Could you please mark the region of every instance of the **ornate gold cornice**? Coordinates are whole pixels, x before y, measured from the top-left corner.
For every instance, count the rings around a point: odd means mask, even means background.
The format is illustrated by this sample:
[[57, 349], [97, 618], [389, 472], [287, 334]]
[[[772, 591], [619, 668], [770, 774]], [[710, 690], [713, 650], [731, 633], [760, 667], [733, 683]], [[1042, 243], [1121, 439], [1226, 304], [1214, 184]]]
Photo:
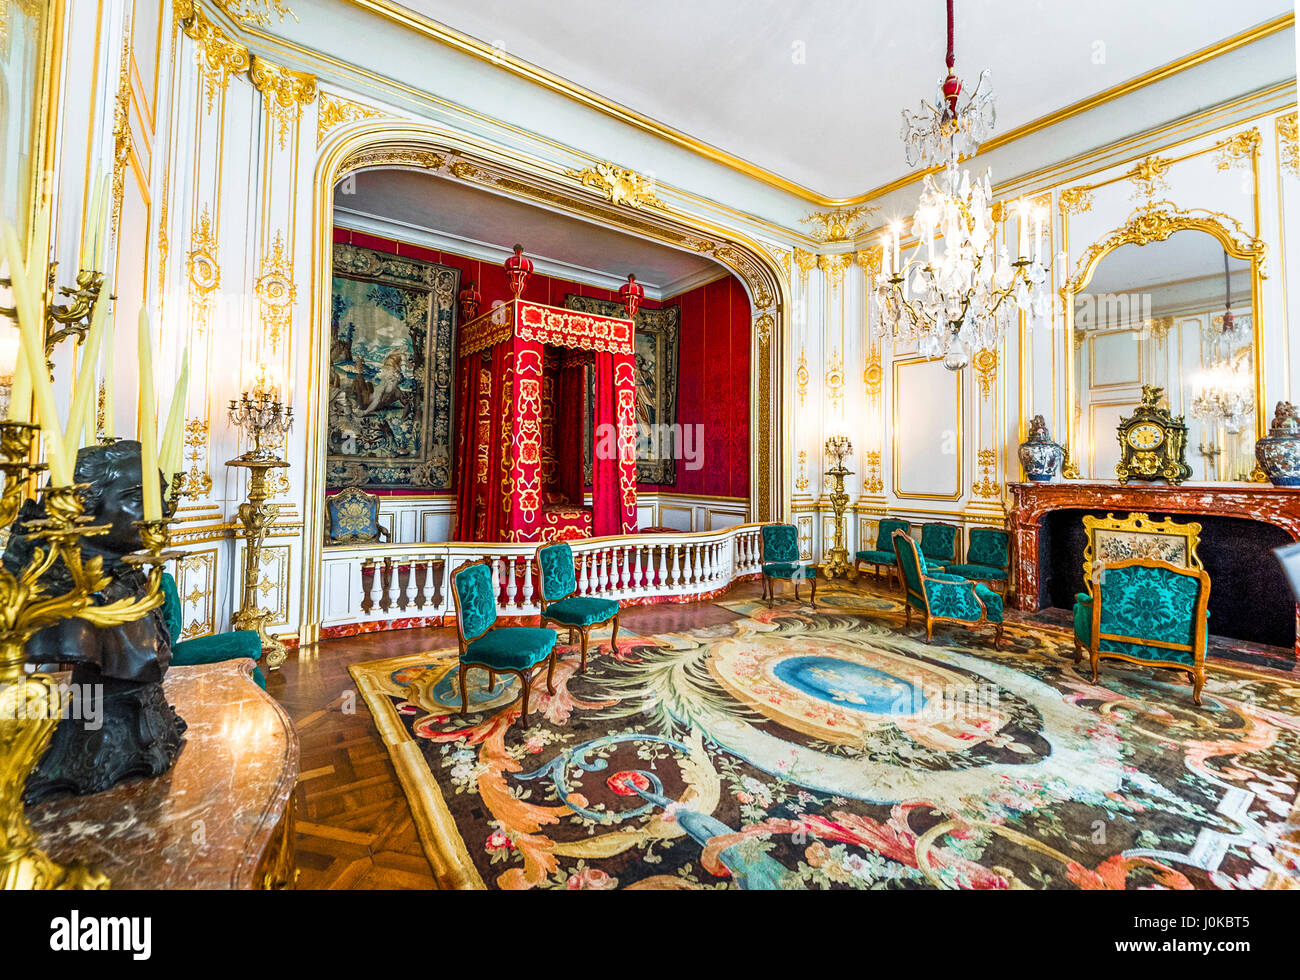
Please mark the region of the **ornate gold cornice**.
[[838, 288], [842, 281], [845, 272], [854, 261], [854, 253], [847, 252], [832, 255], [826, 254], [817, 256], [817, 266], [822, 271], [832, 288]]
[[251, 61], [249, 49], [241, 43], [228, 37], [217, 23], [209, 18], [194, 0], [174, 0], [174, 19], [176, 24], [197, 46], [200, 67], [205, 85], [207, 112], [213, 111], [215, 92], [226, 92], [230, 76], [248, 71]]
[[585, 187], [591, 188], [604, 196], [610, 203], [639, 209], [652, 208], [663, 208], [664, 204], [657, 198], [653, 180], [628, 169], [617, 167], [613, 163], [605, 162], [582, 170], [567, 170], [566, 175], [577, 180]]
[[817, 265], [818, 257], [815, 253], [805, 251], [796, 246], [793, 250], [793, 260], [799, 271], [799, 277], [801, 288], [807, 290], [809, 273]]
[[[448, 164], [445, 156], [437, 152], [405, 147], [388, 147], [387, 146], [361, 150], [349, 156], [338, 172], [340, 177], [365, 169], [384, 167], [409, 167], [437, 171], [441, 170]], [[468, 179], [463, 173], [455, 173], [455, 176]]]
[[882, 268], [883, 254], [882, 246], [874, 245], [866, 249], [858, 250], [854, 256], [857, 265], [862, 268], [867, 276], [872, 276], [880, 274]]
[[213, 3], [235, 22], [245, 27], [271, 27], [273, 15], [278, 22], [283, 22], [286, 16], [292, 17], [296, 23], [299, 19], [283, 0], [212, 0]]
[[272, 64], [259, 56], [253, 55], [250, 74], [254, 85], [263, 95], [266, 114], [276, 124], [279, 148], [284, 149], [289, 128], [299, 122], [303, 107], [315, 101], [317, 94], [316, 76]]
[[862, 205], [857, 207], [836, 209], [829, 211], [812, 213], [800, 221], [814, 226], [811, 236], [815, 241], [822, 243], [839, 243], [853, 240], [862, 232], [865, 219], [876, 213], [878, 208]]
[[1218, 145], [1216, 161], [1217, 168], [1222, 171], [1232, 169], [1239, 165], [1247, 164], [1259, 150], [1262, 144], [1262, 136], [1257, 127], [1234, 135]]
[[1298, 114], [1294, 111], [1277, 117], [1275, 125], [1279, 141], [1279, 165], [1284, 172], [1294, 176], [1300, 176], [1300, 127]]
[[322, 92], [318, 112], [317, 139], [318, 145], [330, 130], [339, 125], [364, 119], [379, 117], [385, 114], [382, 110], [344, 99], [331, 96]]

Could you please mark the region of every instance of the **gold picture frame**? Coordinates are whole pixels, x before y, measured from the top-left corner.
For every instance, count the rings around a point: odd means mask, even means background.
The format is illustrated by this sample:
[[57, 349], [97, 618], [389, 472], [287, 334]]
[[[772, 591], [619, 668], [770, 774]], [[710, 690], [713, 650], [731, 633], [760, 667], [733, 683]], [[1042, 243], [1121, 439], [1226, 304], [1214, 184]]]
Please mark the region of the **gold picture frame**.
[[1197, 522], [1179, 523], [1168, 517], [1156, 522], [1145, 513], [1131, 513], [1120, 519], [1110, 512], [1105, 519], [1086, 514], [1082, 519], [1087, 539], [1083, 559], [1084, 585], [1092, 595], [1093, 567], [1095, 561], [1106, 563], [1133, 559], [1160, 560], [1177, 566], [1201, 570], [1203, 565], [1197, 552], [1201, 527]]

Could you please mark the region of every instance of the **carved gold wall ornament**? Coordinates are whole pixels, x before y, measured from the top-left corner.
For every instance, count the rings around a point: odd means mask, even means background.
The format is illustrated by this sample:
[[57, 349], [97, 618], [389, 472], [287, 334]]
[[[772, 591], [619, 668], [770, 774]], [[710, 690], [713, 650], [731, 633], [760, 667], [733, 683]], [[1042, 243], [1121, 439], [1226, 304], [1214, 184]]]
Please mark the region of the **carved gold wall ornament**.
[[1275, 124], [1279, 142], [1279, 165], [1284, 172], [1294, 177], [1300, 177], [1300, 116], [1294, 111], [1277, 117]]
[[855, 259], [858, 266], [864, 270], [864, 274], [869, 277], [880, 274], [882, 269], [883, 251], [880, 245], [875, 245], [865, 249], [855, 252]]
[[1134, 199], [1144, 198], [1149, 202], [1153, 200], [1157, 193], [1162, 193], [1168, 189], [1167, 173], [1173, 161], [1154, 155], [1143, 160], [1124, 176], [1133, 181], [1136, 187]]
[[869, 451], [865, 454], [866, 464], [866, 472], [864, 476], [864, 490], [871, 494], [880, 494], [884, 488], [881, 464], [881, 451]]
[[170, 249], [170, 242], [168, 230], [169, 212], [170, 170], [164, 170], [157, 229], [158, 276], [157, 285], [160, 307], [166, 290], [166, 274]]
[[799, 357], [798, 366], [796, 372], [796, 380], [799, 398], [799, 402], [801, 406], [805, 404], [808, 387], [810, 379], [805, 351], [801, 346]]
[[[388, 167], [412, 167], [435, 171], [440, 170], [446, 166], [446, 158], [441, 154], [435, 152], [401, 147], [379, 147], [360, 151], [348, 157], [340, 169], [339, 178], [364, 169]], [[464, 174], [455, 174], [463, 178]]]
[[206, 496], [211, 492], [213, 483], [208, 471], [207, 454], [209, 427], [206, 419], [191, 418], [186, 421], [183, 440], [184, 454], [189, 467], [184, 477], [182, 492], [191, 497], [196, 498]]
[[881, 398], [883, 379], [883, 369], [879, 343], [869, 347], [863, 376], [864, 386], [868, 399], [873, 403], [877, 403]]
[[1091, 210], [1093, 199], [1092, 190], [1085, 188], [1077, 187], [1067, 189], [1061, 192], [1059, 202], [1059, 212], [1064, 216], [1074, 213], [1085, 213]]
[[297, 23], [298, 17], [283, 0], [212, 0], [213, 3], [233, 20], [243, 26], [254, 27], [271, 27], [273, 17], [279, 22], [283, 22], [286, 16], [291, 17]]
[[303, 107], [315, 101], [317, 94], [317, 85], [315, 76], [272, 64], [259, 56], [253, 55], [251, 67], [251, 76], [254, 86], [263, 94], [265, 111], [275, 125], [280, 149], [285, 149], [289, 128], [300, 121]]
[[[1174, 317], [1167, 316], [1149, 320], [1142, 324], [1144, 328], [1157, 343], [1163, 342], [1174, 325]], [[1219, 319], [1221, 325], [1222, 319], [1221, 315]]]
[[198, 64], [203, 78], [207, 113], [212, 113], [217, 92], [225, 93], [231, 76], [245, 72], [250, 68], [251, 60], [248, 48], [226, 36], [222, 29], [209, 18], [194, 0], [174, 0], [174, 16], [176, 25], [196, 44]]
[[800, 450], [798, 454], [798, 474], [795, 483], [796, 489], [800, 492], [806, 492], [809, 486], [809, 480], [807, 474], [807, 467], [808, 457], [806, 451]]
[[1262, 136], [1256, 127], [1228, 138], [1217, 146], [1216, 167], [1221, 171], [1234, 169], [1240, 165], [1247, 165], [1262, 146]]
[[864, 205], [850, 208], [841, 208], [823, 212], [815, 212], [801, 219], [801, 222], [814, 225], [811, 236], [814, 240], [823, 243], [836, 243], [850, 241], [861, 233], [866, 219], [877, 212], [877, 208]]
[[842, 282], [845, 272], [854, 261], [853, 253], [842, 253], [831, 255], [824, 254], [817, 256], [817, 265], [826, 277], [827, 281], [833, 290], [838, 289]]
[[369, 118], [375, 118], [385, 115], [382, 110], [322, 93], [318, 110], [317, 133], [317, 142], [321, 144], [328, 132], [337, 126]]
[[285, 253], [285, 246], [281, 232], [277, 231], [269, 251], [263, 258], [261, 269], [255, 284], [255, 290], [261, 305], [261, 318], [272, 353], [277, 351], [281, 337], [288, 337], [293, 306], [296, 300], [296, 286], [293, 280], [293, 267]]
[[795, 247], [793, 251], [793, 257], [795, 264], [799, 270], [799, 277], [801, 290], [806, 291], [808, 287], [808, 281], [811, 270], [817, 265], [818, 257], [815, 253], [811, 253]]
[[776, 284], [772, 280], [769, 273], [748, 250], [738, 248], [727, 243], [722, 243], [712, 250], [714, 257], [734, 271], [749, 286], [755, 311], [765, 310], [775, 303]]
[[991, 449], [982, 449], [977, 452], [977, 466], [980, 479], [973, 483], [972, 488], [974, 495], [986, 499], [997, 499], [1001, 494], [1001, 484], [996, 478], [996, 451]]
[[221, 281], [221, 271], [218, 259], [218, 243], [209, 210], [206, 206], [191, 236], [190, 248], [187, 258], [187, 274], [189, 282], [189, 296], [195, 318], [196, 325], [201, 332], [206, 330], [209, 322], [212, 304], [212, 294], [219, 288]]
[[597, 191], [614, 205], [625, 205], [636, 209], [662, 208], [666, 205], [656, 197], [654, 180], [630, 170], [618, 167], [608, 161], [582, 170], [572, 169], [566, 171], [566, 175], [579, 180], [582, 185]]
[[998, 360], [997, 351], [985, 349], [978, 352], [972, 362], [976, 375], [981, 395], [984, 400], [990, 398], [993, 392], [997, 374]]
[[833, 350], [829, 359], [824, 381], [827, 396], [833, 409], [838, 410], [842, 401], [845, 383], [845, 378], [841, 356], [839, 350]]

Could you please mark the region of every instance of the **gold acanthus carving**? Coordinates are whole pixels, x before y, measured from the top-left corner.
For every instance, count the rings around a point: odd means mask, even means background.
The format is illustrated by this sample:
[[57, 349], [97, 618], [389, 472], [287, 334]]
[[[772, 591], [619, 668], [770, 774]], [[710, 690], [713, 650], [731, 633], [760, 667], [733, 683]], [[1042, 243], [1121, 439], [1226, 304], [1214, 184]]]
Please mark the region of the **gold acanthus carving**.
[[286, 16], [292, 17], [296, 23], [299, 19], [283, 0], [212, 0], [212, 2], [238, 24], [248, 27], [271, 27], [273, 15], [278, 22], [283, 22]]
[[1300, 177], [1300, 117], [1295, 111], [1277, 117], [1275, 125], [1279, 140], [1279, 165], [1284, 172], [1294, 177]]
[[712, 251], [714, 257], [737, 273], [750, 288], [755, 310], [766, 310], [775, 303], [775, 297], [764, 270], [750, 252], [724, 242], [716, 246]]
[[880, 274], [882, 268], [883, 252], [881, 246], [876, 245], [865, 249], [857, 251], [854, 256], [857, 265], [863, 269], [865, 275], [869, 277]]
[[1085, 213], [1091, 210], [1093, 199], [1092, 191], [1087, 188], [1078, 187], [1067, 189], [1061, 192], [1059, 203], [1059, 211], [1062, 216], [1066, 216], [1072, 213]]
[[808, 369], [805, 349], [801, 347], [800, 351], [798, 364], [796, 372], [796, 379], [799, 397], [799, 402], [801, 406], [805, 404], [810, 377]]
[[864, 490], [871, 494], [878, 494], [882, 492], [884, 487], [880, 451], [869, 451], [865, 454], [866, 464], [866, 471], [864, 483]]
[[598, 192], [614, 205], [625, 205], [636, 209], [653, 208], [663, 208], [665, 204], [656, 197], [654, 181], [629, 169], [621, 168], [608, 161], [582, 170], [572, 169], [566, 171], [566, 175], [578, 180], [582, 185]]
[[288, 338], [292, 309], [296, 296], [296, 286], [293, 280], [293, 267], [285, 253], [285, 246], [281, 232], [277, 231], [268, 253], [264, 256], [259, 276], [255, 284], [255, 290], [261, 305], [261, 317], [272, 352], [278, 350], [281, 337]]
[[755, 318], [754, 325], [755, 331], [761, 350], [766, 351], [770, 343], [772, 331], [775, 325], [774, 318], [769, 314], [765, 313]]
[[808, 223], [814, 226], [811, 236], [815, 241], [822, 243], [836, 243], [850, 241], [861, 233], [863, 224], [866, 219], [877, 212], [877, 208], [864, 205], [850, 208], [841, 208], [823, 212], [815, 212], [801, 219], [801, 223]]
[[209, 429], [207, 419], [192, 418], [186, 421], [183, 439], [185, 456], [190, 466], [184, 477], [182, 491], [194, 498], [206, 496], [211, 491], [213, 484], [209, 474], [206, 459]]
[[302, 109], [316, 100], [317, 85], [315, 76], [272, 64], [259, 56], [253, 55], [250, 75], [254, 85], [263, 94], [266, 113], [276, 125], [279, 147], [284, 150], [290, 127], [300, 121]]
[[839, 350], [835, 349], [831, 354], [824, 379], [824, 383], [831, 406], [837, 411], [840, 407], [845, 383], [845, 379], [842, 360]]
[[114, 102], [112, 189], [111, 225], [113, 237], [117, 237], [125, 191], [125, 179], [126, 169], [133, 151], [133, 140], [130, 122], [131, 89], [130, 76], [130, 50], [128, 37], [124, 41], [119, 70], [118, 86]]
[[818, 259], [817, 255], [795, 247], [793, 251], [794, 261], [799, 270], [799, 276], [801, 289], [806, 291], [811, 270], [816, 266]]
[[832, 289], [837, 289], [842, 282], [844, 274], [854, 260], [853, 253], [841, 253], [833, 255], [822, 254], [817, 257], [817, 265], [825, 276]]
[[225, 93], [231, 76], [247, 71], [251, 64], [251, 56], [247, 47], [229, 38], [202, 10], [194, 0], [174, 0], [174, 15], [177, 26], [196, 44], [198, 63], [203, 76], [207, 112], [212, 113], [216, 91]]
[[199, 332], [206, 330], [211, 312], [212, 295], [220, 286], [221, 272], [218, 260], [218, 243], [209, 210], [206, 206], [191, 236], [190, 248], [187, 259], [187, 273], [189, 281], [189, 294]]
[[[340, 177], [365, 169], [383, 167], [412, 167], [435, 171], [440, 170], [447, 165], [446, 158], [439, 153], [403, 147], [379, 147], [360, 151], [350, 156], [341, 167], [339, 173]], [[453, 174], [462, 179], [467, 179], [463, 173], [456, 173], [453, 166]]]
[[972, 491], [976, 496], [986, 499], [995, 499], [1001, 495], [1001, 486], [996, 477], [996, 451], [991, 449], [982, 449], [977, 452], [977, 464], [979, 471], [980, 479], [972, 484]]
[[1149, 201], [1159, 192], [1163, 192], [1168, 187], [1166, 175], [1172, 164], [1172, 160], [1152, 155], [1142, 161], [1126, 174], [1125, 178], [1133, 181], [1139, 193]]
[[806, 451], [802, 450], [798, 453], [798, 475], [795, 483], [796, 489], [800, 492], [806, 492], [809, 485], [809, 481], [807, 475], [807, 468], [808, 456]]
[[972, 363], [978, 382], [982, 398], [986, 400], [991, 397], [996, 379], [998, 363], [998, 356], [997, 351], [985, 349], [978, 352], [975, 356]]
[[1255, 156], [1262, 144], [1262, 135], [1256, 127], [1237, 134], [1222, 142], [1217, 148], [1216, 166], [1221, 171], [1225, 171], [1246, 163]]
[[317, 138], [318, 144], [323, 141], [328, 132], [337, 126], [365, 119], [386, 115], [382, 110], [322, 93], [318, 110]]
[[883, 380], [883, 371], [880, 347], [877, 342], [868, 349], [863, 378], [867, 398], [873, 403], [879, 402], [881, 396]]

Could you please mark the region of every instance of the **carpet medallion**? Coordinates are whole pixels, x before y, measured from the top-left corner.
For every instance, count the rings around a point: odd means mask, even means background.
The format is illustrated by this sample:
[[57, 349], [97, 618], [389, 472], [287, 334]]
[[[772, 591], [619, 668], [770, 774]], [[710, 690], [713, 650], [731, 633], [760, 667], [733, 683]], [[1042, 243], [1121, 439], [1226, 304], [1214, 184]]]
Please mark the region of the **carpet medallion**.
[[738, 603], [746, 617], [724, 625], [650, 637], [622, 635], [616, 656], [605, 641], [581, 675], [576, 651], [566, 647], [549, 696], [542, 677], [533, 686], [529, 724], [519, 724], [518, 681], [470, 671], [471, 713], [461, 720], [454, 649], [351, 667], [394, 759], [436, 875], [444, 886], [509, 888], [1246, 888], [1296, 885], [1295, 811], [1300, 763], [1300, 682], [1232, 668], [1212, 668], [1202, 709], [1179, 674], [1108, 663], [1096, 685], [1064, 634], [1009, 625], [1002, 651], [993, 651], [989, 632], [939, 628], [931, 646], [872, 604], [889, 601], [861, 595], [854, 612]]

